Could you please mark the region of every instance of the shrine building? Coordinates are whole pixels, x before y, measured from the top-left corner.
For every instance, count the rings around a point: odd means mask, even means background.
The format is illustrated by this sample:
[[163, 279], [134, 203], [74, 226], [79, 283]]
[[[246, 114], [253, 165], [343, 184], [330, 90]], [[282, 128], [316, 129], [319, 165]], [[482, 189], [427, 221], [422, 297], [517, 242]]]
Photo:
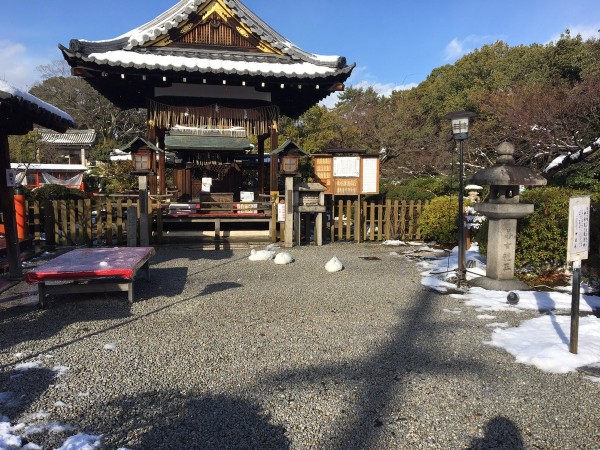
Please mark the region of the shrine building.
[[[355, 65], [348, 65], [344, 57], [313, 54], [294, 45], [264, 22], [239, 0], [182, 0], [154, 19], [115, 38], [99, 41], [72, 39], [67, 47], [60, 48], [74, 75], [81, 77], [121, 109], [146, 108], [148, 113], [148, 140], [161, 149], [179, 154], [174, 171], [174, 181], [181, 192], [193, 199], [198, 197], [203, 179], [211, 178], [214, 189], [229, 191], [238, 202], [245, 159], [249, 154], [255, 155], [257, 176], [256, 195], [264, 194], [267, 183], [277, 186], [277, 164], [272, 163], [270, 180], [265, 180], [265, 141], [270, 138], [270, 151], [278, 148], [277, 125], [280, 115], [296, 118], [333, 92], [342, 90]], [[159, 152], [157, 191], [162, 194], [166, 193], [164, 152]], [[257, 136], [257, 149], [250, 145], [250, 136]]]

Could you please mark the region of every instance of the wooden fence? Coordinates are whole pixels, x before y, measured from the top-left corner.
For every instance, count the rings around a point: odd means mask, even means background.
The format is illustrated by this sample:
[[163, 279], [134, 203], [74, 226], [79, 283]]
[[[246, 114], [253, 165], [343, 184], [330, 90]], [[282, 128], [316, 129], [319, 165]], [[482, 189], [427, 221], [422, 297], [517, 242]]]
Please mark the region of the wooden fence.
[[[127, 241], [127, 209], [132, 206], [136, 208], [138, 221], [140, 214], [137, 198], [95, 197], [91, 199], [72, 201], [53, 201], [43, 205], [35, 202], [28, 204], [29, 229], [34, 240], [39, 241], [45, 238], [46, 245], [125, 245]], [[331, 241], [378, 241], [394, 239], [405, 240], [420, 240], [421, 236], [418, 220], [423, 208], [430, 202], [412, 201], [387, 201], [383, 203], [371, 203], [346, 200], [340, 200], [329, 207], [331, 220], [325, 221]], [[159, 198], [149, 200], [149, 220], [153, 228], [154, 243], [162, 243], [163, 214], [158, 212], [167, 211], [167, 203], [161, 205]]]
[[418, 220], [424, 207], [428, 205], [430, 201], [394, 201], [388, 200], [383, 203], [371, 203], [346, 200], [339, 200], [333, 207], [333, 220], [330, 227], [330, 241], [344, 240], [349, 241], [378, 241], [395, 239], [402, 240], [421, 240], [421, 235]]
[[[139, 217], [139, 210], [137, 200], [117, 198], [97, 197], [93, 199], [51, 201], [42, 206], [37, 201], [28, 204], [29, 229], [34, 240], [41, 241], [43, 236], [47, 245], [90, 245], [94, 244], [117, 245], [126, 244], [127, 216], [126, 212], [128, 207], [135, 206]], [[153, 202], [149, 202], [149, 212], [156, 206]]]

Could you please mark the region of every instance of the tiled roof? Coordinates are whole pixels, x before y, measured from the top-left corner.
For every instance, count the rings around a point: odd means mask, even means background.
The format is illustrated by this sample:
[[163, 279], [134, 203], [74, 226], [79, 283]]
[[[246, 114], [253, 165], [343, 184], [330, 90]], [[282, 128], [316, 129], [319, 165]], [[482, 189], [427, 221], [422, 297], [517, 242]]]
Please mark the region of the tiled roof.
[[43, 142], [51, 144], [68, 146], [69, 145], [77, 146], [86, 145], [93, 145], [96, 141], [97, 135], [94, 129], [88, 129], [86, 130], [69, 130], [64, 133], [57, 133], [50, 130], [41, 130], [40, 133]]
[[[121, 50], [117, 50], [100, 53], [94, 53], [82, 57], [83, 60], [113, 66], [118, 66], [126, 68], [134, 67], [138, 69], [161, 70], [168, 70], [222, 74], [257, 75], [280, 77], [325, 77], [351, 71], [353, 67], [348, 67], [342, 70], [306, 62], [283, 62], [274, 58], [275, 62], [268, 62], [269, 58], [260, 57], [264, 62], [251, 62], [252, 56], [238, 57], [232, 54], [225, 54], [219, 59], [205, 58], [202, 52], [187, 52], [185, 57], [169, 51], [161, 52], [144, 52]], [[196, 54], [196, 57], [187, 56]]]
[[235, 52], [219, 51], [203, 48], [178, 48], [173, 46], [157, 47], [142, 47], [147, 43], [165, 34], [177, 26], [200, 7], [211, 0], [182, 0], [161, 15], [147, 23], [116, 38], [103, 41], [71, 40], [69, 48], [60, 47], [67, 57], [81, 59], [88, 62], [126, 68], [133, 67], [138, 69], [188, 71], [194, 72], [251, 75], [260, 74], [278, 77], [326, 77], [350, 73], [355, 65], [347, 66], [345, 57], [317, 55], [304, 51], [283, 37], [263, 21], [238, 0], [223, 0], [241, 22], [261, 39], [282, 53], [281, 55], [256, 52]]

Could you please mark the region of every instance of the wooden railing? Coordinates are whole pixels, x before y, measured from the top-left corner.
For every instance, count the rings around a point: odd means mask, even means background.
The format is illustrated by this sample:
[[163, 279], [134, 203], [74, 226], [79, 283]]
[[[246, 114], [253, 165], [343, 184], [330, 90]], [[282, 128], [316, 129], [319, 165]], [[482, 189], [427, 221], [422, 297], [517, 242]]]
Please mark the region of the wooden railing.
[[[98, 197], [91, 199], [72, 201], [52, 201], [43, 206], [34, 201], [28, 205], [29, 231], [35, 241], [44, 241], [49, 245], [125, 245], [127, 241], [127, 209], [133, 206], [137, 212], [136, 222], [140, 218], [139, 204], [136, 197]], [[329, 206], [329, 221], [324, 221], [330, 241], [379, 241], [392, 239], [407, 240], [421, 240], [421, 235], [418, 224], [419, 216], [428, 202], [414, 201], [387, 201], [383, 203], [371, 203], [346, 200], [340, 200]], [[164, 215], [169, 211], [168, 203], [159, 197], [150, 197], [148, 205], [150, 219], [155, 243], [162, 243]], [[268, 202], [255, 202], [258, 210], [271, 220], [272, 239], [277, 240], [277, 204]], [[223, 206], [222, 202], [218, 206], [204, 203], [202, 212], [214, 212], [235, 211], [234, 204]], [[241, 213], [240, 219], [254, 215]], [[240, 202], [234, 202], [239, 206]]]

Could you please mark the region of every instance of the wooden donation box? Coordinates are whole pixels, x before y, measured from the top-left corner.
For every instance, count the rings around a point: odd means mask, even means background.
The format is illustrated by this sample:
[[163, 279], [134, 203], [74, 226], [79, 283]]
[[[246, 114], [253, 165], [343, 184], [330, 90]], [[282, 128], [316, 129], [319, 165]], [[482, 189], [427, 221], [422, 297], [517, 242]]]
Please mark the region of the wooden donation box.
[[[297, 205], [294, 209], [295, 218], [294, 219], [296, 240], [300, 245], [301, 239], [301, 232], [300, 227], [302, 213], [316, 214], [315, 218], [314, 233], [315, 241], [318, 246], [322, 245], [323, 214], [326, 210], [325, 203], [325, 192], [327, 188], [319, 183], [300, 183], [295, 186], [295, 204]], [[308, 229], [309, 221], [306, 221]]]

